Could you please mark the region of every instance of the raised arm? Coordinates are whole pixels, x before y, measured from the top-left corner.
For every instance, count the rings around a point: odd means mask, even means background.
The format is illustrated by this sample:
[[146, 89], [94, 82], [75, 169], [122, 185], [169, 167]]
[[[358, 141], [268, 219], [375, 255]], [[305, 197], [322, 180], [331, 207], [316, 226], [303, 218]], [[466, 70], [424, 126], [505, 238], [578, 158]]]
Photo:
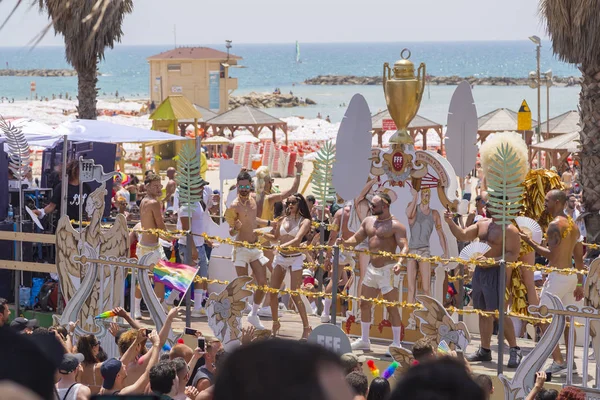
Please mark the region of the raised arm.
[[119, 317], [123, 318], [133, 329], [140, 329], [141, 327], [138, 322], [132, 319], [130, 315], [127, 311], [120, 307], [116, 307], [111, 311]]
[[131, 385], [126, 387], [118, 393], [120, 394], [118, 395], [143, 394], [149, 382], [149, 372], [152, 367], [157, 363], [159, 356], [160, 349], [159, 344], [159, 338], [156, 332], [152, 332], [149, 337], [152, 343], [151, 355], [145, 371], [135, 383]]
[[415, 219], [416, 219], [416, 215], [418, 203], [417, 202], [418, 193], [415, 189], [411, 187], [410, 190], [411, 194], [413, 197], [411, 201], [408, 205], [406, 210], [406, 214], [408, 218], [409, 222], [409, 224], [413, 224]]
[[478, 235], [478, 223], [472, 225], [465, 228], [459, 227], [453, 220], [454, 214], [450, 212], [446, 212], [444, 215], [444, 218], [448, 225], [454, 237], [460, 241], [469, 242], [477, 239]]
[[145, 328], [141, 328], [143, 329], [138, 329], [138, 333], [136, 339], [130, 346], [120, 359], [123, 365], [128, 365], [133, 362], [135, 358], [139, 352], [139, 347], [146, 338], [146, 333]]
[[292, 187], [286, 191], [281, 193], [271, 194], [267, 196], [268, 202], [269, 202], [269, 206], [274, 203], [282, 201], [292, 195], [297, 193], [300, 183], [300, 179], [302, 174], [302, 170], [303, 162], [296, 162], [295, 165], [296, 170], [295, 177]]
[[367, 237], [366, 230], [366, 226], [365, 222], [368, 220], [366, 218], [361, 224], [361, 225], [358, 231], [350, 238], [346, 240], [340, 239], [339, 245], [340, 244], [341, 244], [345, 246], [349, 246], [354, 247], [363, 242]]
[[172, 323], [175, 317], [176, 317], [179, 310], [179, 307], [175, 307], [168, 311], [169, 312], [166, 319], [164, 324], [161, 329], [159, 333], [159, 337], [160, 341], [159, 344], [161, 349], [163, 347], [166, 342], [168, 338], [169, 333], [171, 329]]
[[442, 226], [440, 214], [437, 210], [432, 210], [434, 222], [435, 226], [443, 253], [442, 256], [443, 258], [447, 258], [449, 254], [446, 237]]

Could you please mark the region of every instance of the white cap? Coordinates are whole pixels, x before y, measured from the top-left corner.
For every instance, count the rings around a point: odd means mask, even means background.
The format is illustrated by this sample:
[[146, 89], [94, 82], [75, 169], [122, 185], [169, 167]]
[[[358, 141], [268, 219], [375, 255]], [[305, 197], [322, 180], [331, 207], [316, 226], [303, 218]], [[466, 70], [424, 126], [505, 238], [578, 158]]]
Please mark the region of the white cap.
[[534, 281], [543, 280], [542, 272], [540, 271], [534, 271]]
[[309, 269], [304, 269], [302, 273], [302, 276], [311, 276], [312, 278], [313, 274], [312, 271]]

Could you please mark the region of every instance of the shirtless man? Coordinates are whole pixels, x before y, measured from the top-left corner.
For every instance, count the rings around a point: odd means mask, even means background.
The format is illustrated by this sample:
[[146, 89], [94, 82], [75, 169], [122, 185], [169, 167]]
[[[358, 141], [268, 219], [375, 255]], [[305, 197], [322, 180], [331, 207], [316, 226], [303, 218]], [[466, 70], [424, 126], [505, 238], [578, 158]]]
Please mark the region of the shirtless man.
[[173, 197], [177, 188], [177, 185], [175, 179], [176, 169], [172, 167], [169, 167], [166, 173], [169, 180], [168, 181], [166, 187], [166, 192], [164, 202], [165, 200], [166, 204], [165, 210], [173, 207]]
[[[346, 205], [335, 213], [331, 227], [328, 245], [330, 246], [334, 244], [338, 238], [339, 233], [341, 228], [341, 238], [344, 240], [350, 239], [354, 234], [348, 228], [348, 224], [351, 212], [351, 205]], [[352, 251], [345, 251], [339, 253], [339, 265], [337, 278], [331, 278], [325, 290], [326, 293], [331, 293], [335, 281], [338, 286], [343, 285], [347, 282], [347, 276], [343, 267], [348, 266], [354, 268], [355, 264]], [[321, 323], [328, 323], [331, 319], [330, 315], [331, 299], [326, 297], [323, 304], [323, 311], [321, 315]], [[332, 253], [329, 249], [325, 255], [324, 266], [327, 271], [332, 272]]]
[[[572, 259], [574, 258], [576, 269], [584, 270], [583, 259], [583, 246], [580, 240], [580, 232], [574, 221], [568, 218], [564, 211], [567, 196], [563, 190], [552, 190], [545, 195], [545, 210], [554, 217], [547, 230], [547, 247], [542, 246], [523, 233], [520, 233], [521, 238], [539, 254], [547, 259], [550, 266], [563, 269], [572, 267]], [[564, 306], [572, 305], [583, 298], [583, 274], [577, 274], [567, 275], [551, 272], [543, 287], [541, 295], [540, 305], [552, 306], [549, 299], [544, 293], [551, 293], [560, 298]], [[564, 374], [567, 370], [567, 365], [563, 358], [558, 343], [552, 354], [553, 362], [546, 372], [554, 374]], [[568, 352], [568, 329], [564, 328], [565, 345]], [[543, 326], [541, 330], [546, 331], [547, 326]], [[572, 372], [576, 373], [575, 365]]]
[[[492, 213], [492, 218], [481, 219], [474, 224], [465, 228], [460, 227], [453, 221], [454, 213], [446, 212], [444, 217], [452, 233], [458, 241], [471, 242], [478, 238], [482, 242], [486, 243], [492, 248], [481, 259], [491, 258], [499, 262], [502, 258], [503, 229], [501, 225], [496, 224]], [[472, 294], [474, 309], [485, 311], [497, 311], [499, 307], [499, 266], [487, 266], [483, 267], [477, 266], [473, 275], [472, 282], [473, 290]], [[491, 340], [493, 332], [494, 318], [479, 315], [479, 325], [481, 340], [481, 346], [476, 352], [466, 357], [468, 361], [492, 361]], [[520, 363], [522, 357], [521, 350], [517, 345], [512, 319], [505, 315], [504, 320], [504, 335], [510, 346], [507, 368], [516, 368]], [[518, 229], [513, 225], [508, 225], [506, 231], [505, 262], [514, 262], [518, 260], [520, 249], [520, 241]]]
[[[157, 174], [149, 173], [145, 180], [146, 195], [140, 204], [140, 219], [142, 230], [156, 229], [167, 230], [163, 218], [160, 199], [162, 192], [162, 186], [161, 179]], [[142, 233], [136, 248], [136, 254], [139, 259], [146, 254], [151, 253], [155, 253], [154, 262], [158, 262], [161, 259], [166, 260], [166, 257], [157, 235], [149, 233]], [[165, 290], [163, 283], [154, 283], [154, 291], [166, 312], [168, 310], [167, 306], [163, 303]], [[138, 304], [141, 303], [141, 292], [136, 289], [136, 298], [135, 302], [136, 314], [138, 318]], [[164, 238], [170, 241], [170, 238]]]
[[[372, 215], [364, 219], [358, 231], [348, 240], [339, 239], [337, 243], [346, 246], [355, 246], [368, 238], [369, 251], [373, 252], [382, 251], [396, 253], [397, 246], [401, 248], [400, 254], [406, 254], [408, 250], [408, 244], [405, 227], [390, 213], [391, 198], [386, 193], [379, 193], [373, 197], [371, 204]], [[393, 258], [380, 256], [371, 256], [371, 261], [367, 269], [362, 286], [362, 295], [366, 298], [376, 298], [380, 292], [386, 301], [399, 301], [399, 294], [393, 274], [399, 275], [403, 258], [395, 262]], [[360, 305], [361, 311], [361, 338], [352, 343], [352, 349], [370, 351], [370, 344], [369, 333], [371, 322], [371, 309], [372, 303], [368, 301], [361, 301]], [[401, 348], [401, 317], [398, 307], [387, 307], [392, 326], [393, 338], [392, 346]]]
[[[271, 226], [271, 220], [265, 221], [257, 218], [257, 205], [255, 199], [250, 194], [252, 187], [251, 177], [248, 172], [243, 171], [237, 176], [237, 196], [225, 213], [225, 219], [230, 227], [229, 234], [236, 237], [236, 240], [251, 243], [256, 243], [258, 239], [257, 235], [254, 231], [258, 226], [258, 222]], [[232, 256], [232, 260], [238, 276], [249, 276], [248, 269], [248, 264], [251, 267], [254, 278], [259, 286], [267, 285], [265, 265], [270, 261], [260, 249], [240, 247], [235, 247]], [[256, 328], [261, 330], [265, 329], [261, 323], [258, 314], [264, 295], [264, 291], [258, 290], [254, 293], [252, 310], [248, 316], [248, 321]]]
[[[262, 182], [258, 182], [259, 178], [257, 178], [257, 189], [263, 189], [256, 195], [257, 205], [257, 213], [263, 220], [273, 220], [274, 208], [275, 203], [280, 202], [298, 192], [302, 172], [303, 162], [296, 162], [295, 165], [296, 172], [294, 181], [292, 187], [287, 191], [280, 193], [272, 193], [274, 180], [270, 175], [269, 170], [265, 168], [260, 178]], [[257, 170], [257, 177], [259, 174]]]
[[566, 170], [563, 173], [561, 177], [561, 181], [562, 181], [565, 187], [565, 192], [568, 194], [573, 185], [573, 174], [572, 170], [570, 166], [567, 166]]
[[[430, 238], [434, 228], [437, 233], [443, 253], [441, 258], [447, 258], [448, 254], [446, 238], [442, 226], [439, 211], [429, 208], [431, 193], [429, 188], [421, 188], [421, 203], [417, 204], [418, 192], [411, 186], [410, 191], [413, 197], [407, 208], [406, 212], [408, 219], [410, 232], [409, 253], [419, 255], [423, 257], [430, 257]], [[414, 303], [416, 295], [417, 283], [417, 269], [420, 273], [423, 292], [426, 296], [431, 296], [431, 263], [427, 261], [418, 261], [410, 258], [407, 262], [407, 284], [408, 288], [407, 303]]]

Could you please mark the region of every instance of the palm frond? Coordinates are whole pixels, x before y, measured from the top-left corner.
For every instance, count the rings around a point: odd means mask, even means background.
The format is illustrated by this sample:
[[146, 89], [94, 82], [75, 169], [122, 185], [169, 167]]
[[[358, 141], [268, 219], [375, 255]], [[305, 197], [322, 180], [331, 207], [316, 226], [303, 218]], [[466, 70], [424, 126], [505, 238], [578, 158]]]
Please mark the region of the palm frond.
[[521, 201], [523, 190], [520, 179], [521, 173], [519, 166], [520, 161], [511, 145], [507, 143], [503, 143], [497, 150], [490, 164], [487, 177], [488, 190], [490, 195], [488, 206], [489, 210], [495, 215], [496, 222], [501, 225], [507, 225], [518, 216], [521, 206]]
[[4, 120], [4, 118], [0, 116], [0, 130], [5, 138], [9, 151], [9, 168], [17, 180], [23, 180], [29, 171], [30, 153], [29, 145], [21, 129]]
[[313, 189], [313, 194], [322, 206], [321, 213], [321, 220], [324, 220], [325, 207], [328, 201], [335, 199], [335, 189], [332, 183], [332, 172], [335, 161], [335, 145], [330, 141], [328, 141], [320, 148], [316, 155], [314, 166], [312, 181]]
[[177, 173], [175, 180], [178, 186], [180, 207], [186, 210], [187, 215], [191, 215], [195, 209], [196, 203], [202, 199], [200, 169], [200, 158], [192, 145], [185, 145], [179, 155], [177, 162]]

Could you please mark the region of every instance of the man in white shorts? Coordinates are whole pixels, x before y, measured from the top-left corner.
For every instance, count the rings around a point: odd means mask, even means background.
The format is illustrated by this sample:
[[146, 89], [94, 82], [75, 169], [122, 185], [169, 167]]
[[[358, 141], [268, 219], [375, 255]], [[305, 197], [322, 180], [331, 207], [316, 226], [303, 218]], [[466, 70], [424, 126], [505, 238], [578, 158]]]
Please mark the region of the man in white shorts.
[[[237, 197], [232, 203], [225, 213], [225, 219], [230, 228], [229, 234], [236, 237], [236, 240], [258, 245], [258, 238], [255, 230], [258, 226], [259, 221], [264, 223], [270, 227], [271, 221], [265, 221], [257, 219], [257, 205], [255, 199], [250, 196], [251, 187], [251, 178], [248, 172], [243, 171], [237, 176]], [[249, 248], [240, 246], [233, 249], [232, 260], [238, 276], [249, 276], [248, 269], [249, 264], [255, 279], [258, 286], [262, 286], [267, 285], [266, 265], [269, 261], [260, 248]], [[258, 314], [259, 309], [264, 296], [264, 292], [258, 289], [254, 294], [252, 310], [248, 316], [248, 321], [256, 328], [260, 330], [266, 329], [261, 323]]]
[[[397, 247], [401, 248], [401, 255], [408, 254], [408, 243], [406, 233], [406, 229], [390, 212], [391, 199], [387, 194], [381, 193], [374, 196], [371, 203], [372, 215], [364, 219], [358, 231], [350, 238], [346, 240], [339, 239], [337, 243], [346, 246], [355, 246], [367, 238], [370, 252], [377, 252], [382, 251], [396, 254]], [[362, 285], [362, 295], [366, 298], [376, 298], [380, 292], [385, 300], [393, 302], [399, 301], [399, 292], [397, 288], [395, 276], [400, 273], [403, 258], [396, 260], [390, 257], [372, 255]], [[372, 303], [368, 301], [361, 301], [360, 305], [361, 313], [361, 338], [352, 343], [353, 350], [370, 350], [369, 332], [371, 323], [371, 311]], [[392, 347], [401, 347], [401, 317], [398, 307], [387, 307], [392, 326], [393, 338]]]
[[[567, 197], [563, 190], [552, 190], [545, 196], [545, 208], [554, 218], [548, 227], [546, 248], [536, 243], [524, 233], [520, 233], [522, 239], [533, 248], [539, 254], [547, 259], [551, 267], [563, 269], [572, 268], [573, 260], [577, 269], [583, 270], [583, 247], [580, 241], [580, 232], [573, 219], [565, 215], [564, 210]], [[549, 298], [544, 293], [551, 293], [560, 298], [564, 306], [572, 305], [583, 298], [583, 274], [569, 275], [563, 275], [552, 271], [543, 287], [541, 297], [540, 305], [551, 306]], [[557, 345], [552, 354], [553, 362], [547, 371], [557, 375], [567, 372], [567, 366], [561, 354], [559, 345]], [[565, 329], [565, 344], [568, 351], [568, 329]], [[541, 330], [545, 331], [548, 326], [543, 326]], [[575, 366], [572, 372], [576, 372]]]

